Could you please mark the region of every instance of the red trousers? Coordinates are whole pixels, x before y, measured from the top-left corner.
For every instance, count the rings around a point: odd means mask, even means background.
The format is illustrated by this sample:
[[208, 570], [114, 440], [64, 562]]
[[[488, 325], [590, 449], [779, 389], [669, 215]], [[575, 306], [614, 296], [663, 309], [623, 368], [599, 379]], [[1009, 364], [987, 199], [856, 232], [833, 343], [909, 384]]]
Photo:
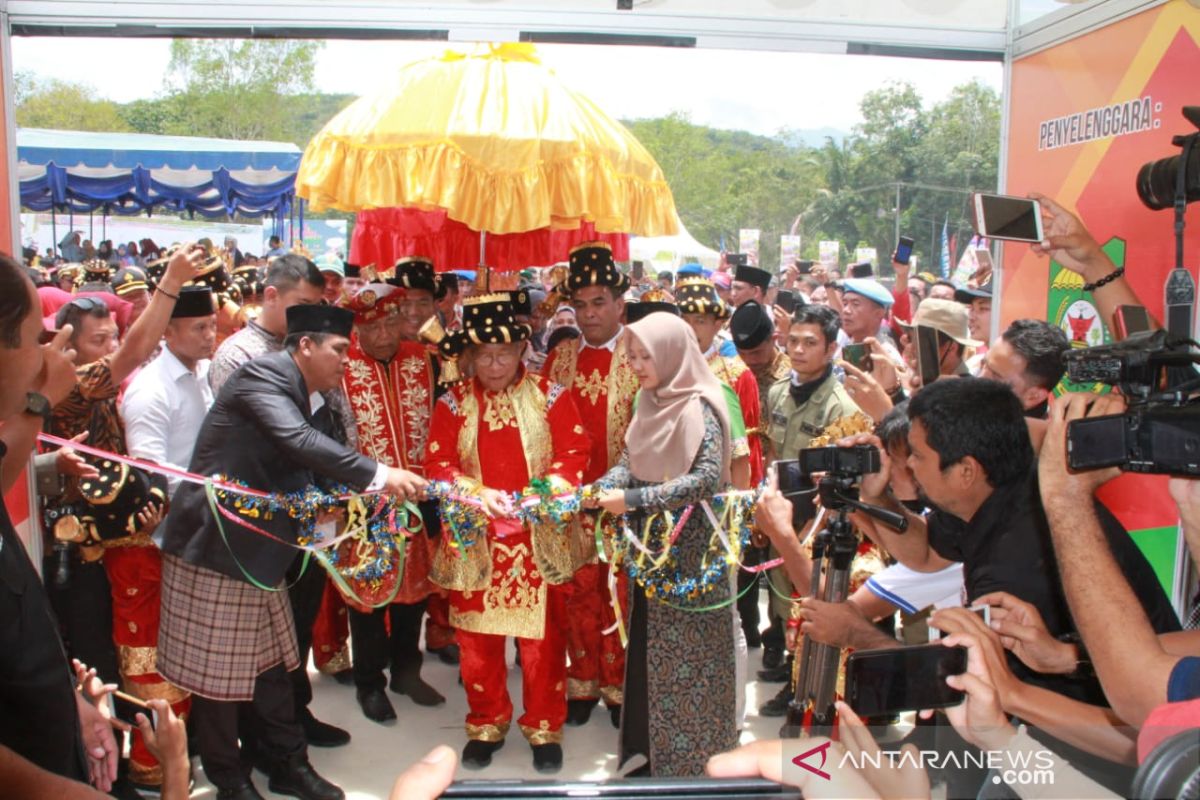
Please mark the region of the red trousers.
[[427, 618], [425, 632], [425, 646], [427, 650], [438, 650], [455, 643], [455, 629], [450, 625], [449, 612], [449, 598], [441, 589], [428, 596], [427, 609]]
[[[572, 700], [603, 698], [607, 705], [622, 705], [625, 664], [625, 653], [617, 630], [604, 634], [615, 622], [608, 582], [611, 565], [603, 563], [582, 565], [575, 573], [567, 606], [567, 631], [570, 659], [568, 670], [568, 698]], [[623, 616], [627, 607], [627, 576], [618, 568], [616, 585], [618, 598]]]
[[[564, 624], [565, 592], [559, 587], [549, 587], [544, 639], [518, 638], [521, 664], [524, 714], [517, 720], [525, 737], [532, 745], [561, 742], [563, 725], [566, 717], [566, 677]], [[507, 689], [506, 636], [460, 631], [456, 631], [461, 657], [460, 668], [469, 706], [466, 724], [468, 738], [486, 741], [501, 741], [506, 734], [512, 718], [513, 706]]]
[[[312, 652], [315, 665], [323, 674], [335, 674], [351, 667], [348, 643], [349, 636], [348, 615], [346, 602], [332, 580], [326, 582], [320, 608], [312, 627]], [[321, 569], [316, 563], [310, 563], [308, 569]]]
[[[190, 694], [165, 681], [157, 672], [156, 658], [161, 592], [161, 553], [153, 544], [145, 546], [112, 547], [106, 550], [103, 560], [111, 586], [113, 613], [113, 638], [117, 648], [123, 691], [143, 700], [166, 699], [178, 716], [185, 716], [190, 708]], [[136, 782], [149, 785], [160, 785], [162, 780], [161, 766], [146, 747], [139, 731], [135, 728], [132, 734], [130, 753], [130, 776]]]

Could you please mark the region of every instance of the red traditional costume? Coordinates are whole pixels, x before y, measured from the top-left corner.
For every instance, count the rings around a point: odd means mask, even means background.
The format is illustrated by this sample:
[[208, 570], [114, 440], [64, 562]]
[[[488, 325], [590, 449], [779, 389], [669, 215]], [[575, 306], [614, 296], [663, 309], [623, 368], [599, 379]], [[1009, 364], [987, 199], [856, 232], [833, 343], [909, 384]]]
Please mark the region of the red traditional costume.
[[[446, 534], [434, 559], [431, 580], [450, 591], [451, 622], [457, 630], [461, 656], [461, 673], [470, 708], [465, 725], [469, 740], [502, 742], [510, 725], [513, 707], [506, 688], [505, 636], [519, 638], [525, 711], [517, 721], [531, 745], [558, 744], [566, 716], [565, 597], [577, 563], [567, 531], [558, 523], [525, 524], [512, 519], [495, 518], [485, 528], [463, 534], [460, 541]], [[428, 479], [452, 481], [459, 492], [473, 495], [483, 488], [519, 493], [538, 477], [565, 486], [578, 486], [587, 463], [588, 442], [570, 394], [564, 388], [519, 367], [515, 381], [501, 392], [486, 391], [476, 377], [454, 385], [435, 406], [425, 465]], [[499, 309], [511, 331], [514, 327], [507, 298], [497, 294], [471, 298], [465, 309], [467, 334], [472, 334], [472, 313], [481, 308]]]
[[[721, 356], [718, 343], [714, 341], [705, 355], [708, 365], [718, 379], [733, 389], [738, 398], [748, 439], [751, 486], [757, 486], [763, 479], [763, 465], [761, 437], [756, 435], [760, 425], [761, 405], [757, 381], [739, 356]], [[719, 320], [730, 316], [729, 308], [719, 297], [711, 280], [699, 277], [688, 277], [679, 282], [676, 297], [677, 304], [682, 314], [713, 314]]]
[[[377, 360], [364, 350], [358, 329], [367, 325], [398, 325], [398, 308], [407, 291], [389, 283], [367, 283], [346, 304], [355, 314], [356, 331], [348, 352], [349, 361], [342, 383], [350, 418], [344, 421], [353, 446], [376, 462], [423, 473], [423, 462], [436, 386], [435, 359], [425, 346], [413, 341], [400, 341], [388, 362]], [[434, 506], [426, 503], [419, 527], [410, 522], [403, 574], [384, 581], [349, 579], [347, 598], [353, 650], [353, 673], [360, 704], [368, 718], [381, 722], [394, 718], [396, 713], [382, 691], [385, 684], [384, 669], [390, 666], [392, 690], [409, 696], [420, 705], [439, 705], [445, 698], [420, 678], [421, 656], [419, 645], [421, 622], [425, 612], [425, 601], [434, 590], [428, 576], [434, 542], [424, 529], [424, 517], [428, 517], [435, 533], [439, 529]], [[339, 558], [354, 563], [357, 545], [349, 541], [340, 545]], [[390, 608], [377, 608], [391, 597]], [[432, 285], [432, 265], [428, 265], [428, 279]]]
[[[625, 615], [627, 593], [625, 572], [612, 567], [611, 558], [601, 563], [594, 546], [594, 519], [591, 515], [582, 515], [573, 530], [588, 558], [576, 572], [568, 602], [567, 632], [570, 660], [568, 671], [568, 700], [593, 701], [602, 697], [609, 707], [622, 705], [625, 664], [624, 649], [615, 626], [614, 600], [609, 587], [615, 584], [617, 602]], [[562, 342], [548, 356], [542, 372], [552, 382], [569, 387], [592, 445], [582, 482], [590, 484], [619, 462], [639, 383], [630, 366], [622, 328], [611, 342], [599, 347], [587, 345], [582, 338]], [[601, 284], [623, 291], [629, 279], [617, 272], [608, 247], [590, 242], [572, 250], [565, 292]], [[611, 537], [604, 540], [607, 557], [612, 555]]]

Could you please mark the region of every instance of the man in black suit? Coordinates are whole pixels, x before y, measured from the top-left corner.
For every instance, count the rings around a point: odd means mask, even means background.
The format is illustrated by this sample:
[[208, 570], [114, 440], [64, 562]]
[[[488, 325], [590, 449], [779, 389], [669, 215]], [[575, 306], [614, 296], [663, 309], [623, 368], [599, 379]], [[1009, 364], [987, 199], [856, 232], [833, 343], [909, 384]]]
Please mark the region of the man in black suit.
[[[287, 514], [254, 512], [227, 501], [220, 510], [202, 485], [187, 483], [178, 489], [165, 524], [162, 602], [158, 662], [160, 674], [192, 693], [196, 743], [207, 775], [221, 798], [260, 799], [237, 749], [238, 703], [251, 702], [263, 722], [261, 745], [274, 760], [270, 790], [303, 798], [340, 799], [343, 791], [319, 776], [308, 763], [304, 731], [297, 721], [287, 670], [301, 667], [283, 576], [297, 555], [297, 526]], [[235, 372], [223, 387], [201, 429], [190, 468], [194, 474], [223, 475], [256, 489], [287, 495], [319, 483], [343, 484], [356, 491], [384, 489], [403, 499], [419, 497], [426, 483], [418, 475], [374, 462], [328, 436], [313, 419], [323, 402], [319, 394], [341, 384], [354, 314], [338, 307], [312, 305], [287, 308], [288, 333], [284, 350], [251, 360]]]

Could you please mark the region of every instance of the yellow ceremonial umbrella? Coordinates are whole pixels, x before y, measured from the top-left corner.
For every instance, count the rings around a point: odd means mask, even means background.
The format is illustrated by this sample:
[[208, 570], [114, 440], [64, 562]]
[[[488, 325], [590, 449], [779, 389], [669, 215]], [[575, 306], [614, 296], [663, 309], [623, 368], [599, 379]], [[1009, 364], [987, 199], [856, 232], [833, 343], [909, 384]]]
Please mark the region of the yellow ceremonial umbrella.
[[508, 234], [544, 229], [575, 229], [583, 222], [593, 223], [597, 232], [656, 236], [677, 232], [673, 198], [660, 167], [633, 135], [587, 98], [564, 85], [550, 69], [540, 63], [531, 44], [489, 45], [474, 54], [451, 52], [405, 66], [386, 90], [360, 98], [333, 118], [307, 145], [297, 176], [296, 191], [315, 211], [329, 207], [345, 211], [404, 207], [445, 210], [449, 218], [481, 233]]

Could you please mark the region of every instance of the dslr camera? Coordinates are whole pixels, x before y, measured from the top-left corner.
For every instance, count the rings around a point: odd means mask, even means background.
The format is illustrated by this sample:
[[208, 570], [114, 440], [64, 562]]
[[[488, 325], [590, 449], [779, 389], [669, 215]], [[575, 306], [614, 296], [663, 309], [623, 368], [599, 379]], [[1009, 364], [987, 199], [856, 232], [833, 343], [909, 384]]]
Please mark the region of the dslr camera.
[[1067, 433], [1068, 465], [1074, 470], [1088, 470], [1116, 466], [1125, 471], [1183, 476], [1200, 476], [1200, 397], [1191, 396], [1200, 388], [1200, 376], [1193, 367], [1198, 358], [1187, 349], [1190, 342], [1171, 342], [1165, 330], [1133, 334], [1121, 342], [1068, 352], [1065, 357], [1069, 380], [1080, 383], [1102, 383], [1119, 388], [1129, 404], [1125, 413], [1071, 421]]

